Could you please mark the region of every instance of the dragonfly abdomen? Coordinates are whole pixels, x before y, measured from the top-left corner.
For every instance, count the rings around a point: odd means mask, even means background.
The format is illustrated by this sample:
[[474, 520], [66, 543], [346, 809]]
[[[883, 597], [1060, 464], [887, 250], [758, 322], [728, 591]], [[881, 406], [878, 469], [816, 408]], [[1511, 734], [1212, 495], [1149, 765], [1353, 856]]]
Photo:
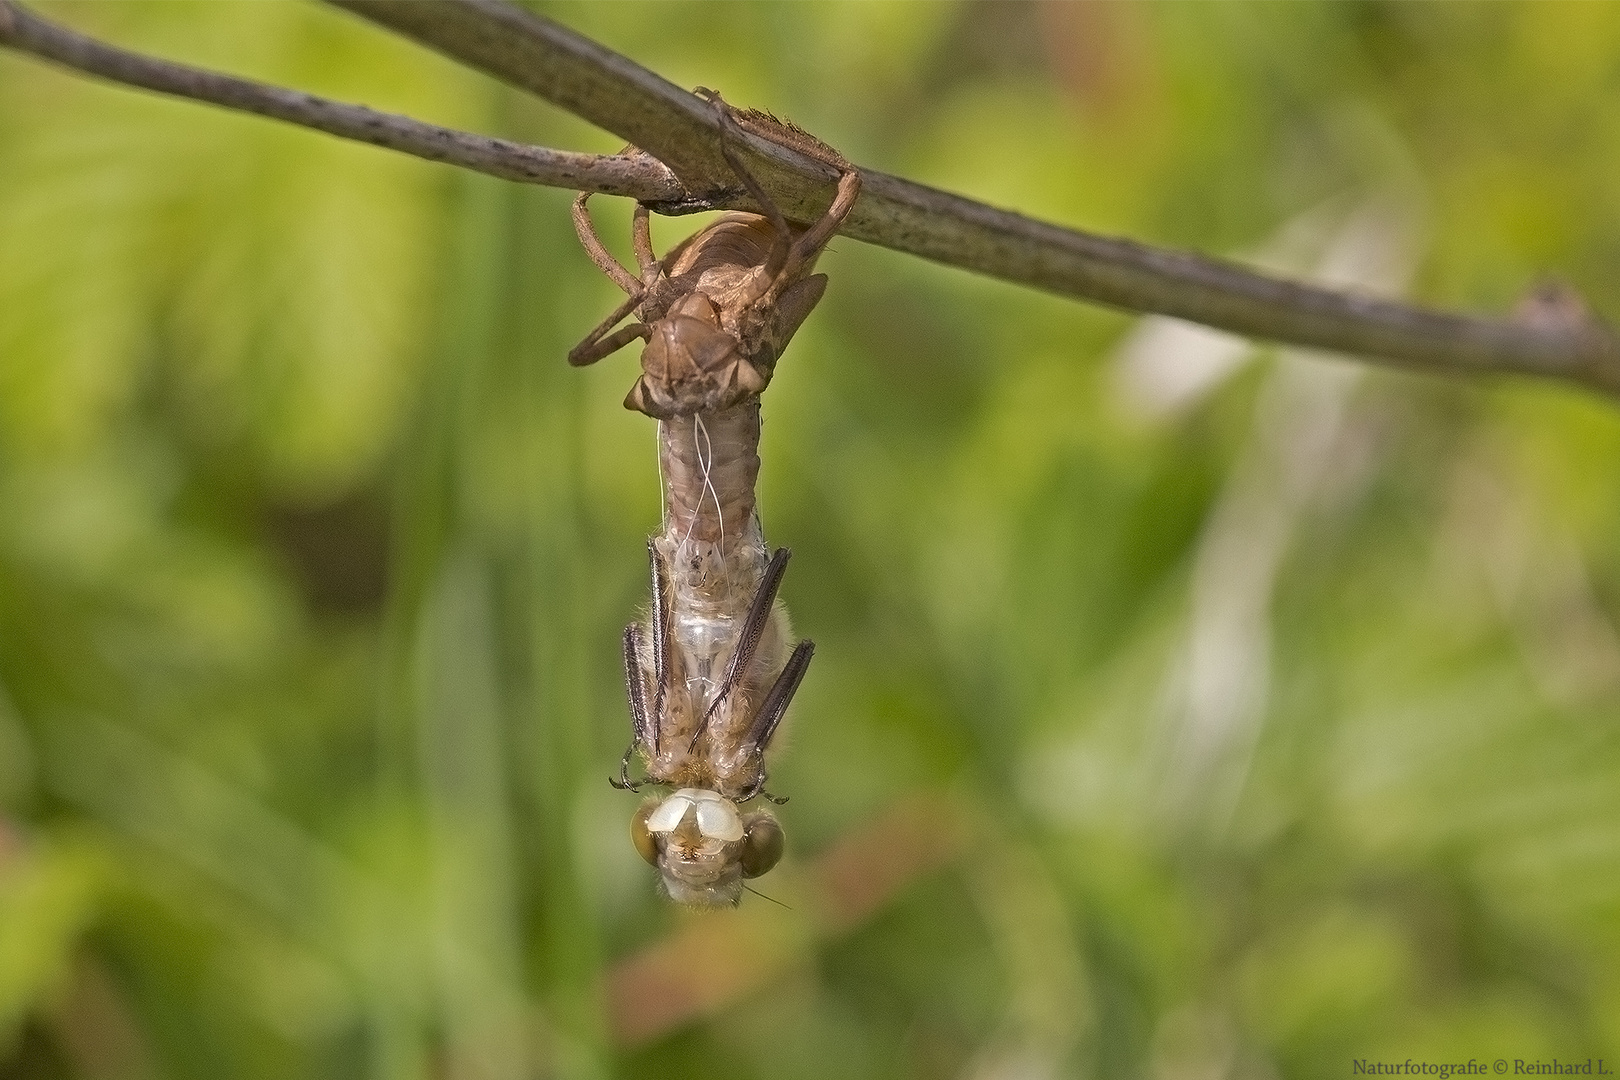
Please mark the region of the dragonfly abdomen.
[[[665, 497], [665, 535], [680, 542], [689, 540], [725, 546], [746, 542], [755, 514], [755, 487], [760, 465], [758, 453], [761, 426], [758, 398], [729, 409], [670, 418], [660, 421], [660, 455]], [[756, 525], [753, 539], [763, 550]]]
[[[665, 496], [664, 530], [653, 542], [667, 569], [669, 628], [673, 670], [670, 689], [680, 700], [666, 702], [665, 728], [678, 748], [663, 745], [653, 772], [669, 766], [683, 772], [702, 763], [709, 783], [728, 790], [744, 790], [759, 768], [758, 755], [743, 751], [750, 716], [784, 664], [788, 624], [779, 604], [773, 605], [744, 671], [737, 672], [727, 698], [712, 711], [741, 640], [740, 634], [764, 577], [768, 556], [755, 506], [760, 416], [757, 398], [730, 409], [674, 417], [660, 422], [660, 454]], [[683, 743], [702, 721], [705, 749], [693, 757], [685, 756]]]

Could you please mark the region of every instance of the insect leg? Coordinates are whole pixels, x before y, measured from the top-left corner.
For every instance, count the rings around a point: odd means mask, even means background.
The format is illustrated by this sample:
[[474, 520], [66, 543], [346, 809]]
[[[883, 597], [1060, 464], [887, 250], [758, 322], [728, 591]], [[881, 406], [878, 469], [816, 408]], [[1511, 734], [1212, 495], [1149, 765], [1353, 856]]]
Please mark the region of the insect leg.
[[572, 216], [577, 236], [588, 255], [602, 272], [633, 297], [638, 297], [642, 291], [642, 285], [605, 247], [595, 229], [586, 205], [592, 193], [584, 192], [577, 197], [572, 206]]
[[650, 232], [646, 224], [647, 210], [638, 203], [636, 241], [638, 260], [652, 280], [646, 284], [638, 280], [607, 251], [595, 230], [587, 209], [588, 192], [577, 197], [573, 204], [572, 215], [579, 240], [594, 264], [630, 295], [567, 354], [572, 366], [585, 366], [599, 360], [638, 338], [649, 339], [652, 331], [647, 324], [638, 323], [610, 334], [611, 329], [644, 302], [651, 285], [657, 282], [658, 268], [654, 259], [650, 269], [642, 259], [643, 233], [646, 239], [647, 253], [650, 257]]
[[700, 87], [696, 92], [705, 97], [714, 105], [721, 129], [719, 144], [723, 157], [772, 225], [774, 236], [772, 247], [765, 264], [765, 275], [768, 280], [775, 281], [788, 257], [792, 232], [781, 210], [765, 191], [732, 147], [731, 142], [742, 134], [742, 130], [733, 117], [731, 107], [724, 102], [718, 92]]
[[773, 604], [791, 554], [788, 548], [778, 548], [773, 554], [740, 629], [737, 643], [719, 690], [693, 734], [690, 747], [695, 748], [707, 725], [721, 704], [747, 672], [771, 616]]
[[622, 790], [638, 792], [646, 781], [639, 782], [631, 781], [629, 777], [629, 765], [639, 744], [632, 741], [621, 759], [618, 778], [609, 777], [610, 786]]
[[631, 624], [625, 629], [623, 641], [624, 667], [635, 742], [632, 746], [639, 745], [652, 748], [655, 737], [647, 708], [645, 685], [640, 664], [641, 636], [639, 624]]
[[778, 806], [785, 805], [790, 801], [790, 797], [778, 797], [765, 790], [765, 785], [769, 779], [769, 774], [762, 766], [758, 777], [735, 801], [740, 805], [749, 801], [758, 795]]
[[763, 754], [781, 721], [807, 670], [814, 653], [813, 641], [803, 640], [796, 645], [787, 663], [763, 701], [745, 741], [745, 745], [751, 745]]
[[844, 161], [845, 172], [840, 176], [834, 200], [824, 215], [795, 241], [783, 266], [765, 295], [768, 300], [773, 300], [778, 292], [796, 277], [804, 263], [816, 256], [843, 224], [852, 210], [861, 188], [861, 176], [853, 166]]
[[629, 314], [641, 301], [640, 295], [630, 297], [616, 309], [568, 353], [568, 362], [576, 367], [589, 365], [609, 355], [638, 338], [651, 339], [652, 327], [645, 323], [635, 323], [610, 334], [606, 332]]
[[651, 567], [651, 581], [654, 600], [652, 611], [653, 651], [655, 687], [655, 697], [651, 722], [651, 740], [647, 743], [655, 756], [659, 750], [659, 726], [662, 719], [669, 674], [669, 601], [663, 563], [653, 540], [649, 539], [648, 548]]
[[765, 265], [769, 285], [761, 295], [768, 302], [798, 277], [804, 263], [814, 258], [844, 223], [858, 198], [862, 183], [858, 170], [835, 150], [797, 129], [756, 113], [742, 114], [747, 130], [838, 169], [840, 176], [833, 201], [821, 218], [789, 245], [785, 217], [731, 148], [725, 134], [743, 129], [733, 110], [723, 102], [717, 92], [700, 88], [697, 92], [715, 104], [720, 115], [722, 130], [721, 149], [724, 157], [755, 200], [766, 212], [778, 237]]
[[642, 283], [649, 288], [660, 272], [659, 262], [652, 246], [650, 231], [650, 211], [645, 204], [637, 202], [633, 215], [632, 232], [633, 245], [642, 277]]

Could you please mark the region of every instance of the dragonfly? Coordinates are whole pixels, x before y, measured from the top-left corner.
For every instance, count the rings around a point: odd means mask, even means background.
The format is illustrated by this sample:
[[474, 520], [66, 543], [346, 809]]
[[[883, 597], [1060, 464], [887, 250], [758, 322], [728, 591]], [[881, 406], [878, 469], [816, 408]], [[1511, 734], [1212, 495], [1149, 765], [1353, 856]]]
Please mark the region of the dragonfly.
[[[761, 423], [759, 399], [783, 350], [826, 290], [827, 275], [812, 273], [817, 258], [845, 221], [859, 196], [861, 176], [839, 153], [797, 128], [763, 113], [732, 109], [715, 92], [702, 90], [720, 117], [722, 156], [764, 214], [727, 214], [658, 258], [651, 243], [649, 209], [638, 203], [631, 228], [638, 273], [632, 273], [609, 253], [593, 226], [584, 192], [572, 206], [576, 233], [591, 260], [629, 296], [568, 355], [575, 367], [590, 364], [643, 339], [642, 370], [624, 404], [657, 420], [664, 509], [662, 529], [648, 540], [652, 601], [646, 622], [629, 624], [623, 635], [623, 661], [633, 736], [613, 785], [633, 791], [650, 784], [671, 790], [643, 801], [631, 820], [631, 840], [640, 855], [660, 871], [662, 890], [674, 902], [697, 907], [735, 906], [747, 880], [763, 875], [779, 862], [786, 844], [781, 826], [769, 809], [744, 809], [757, 796], [780, 803], [766, 791], [765, 755], [814, 656], [811, 640], [794, 642], [786, 611], [777, 596], [791, 553], [765, 544], [755, 500]], [[743, 129], [773, 139], [837, 168], [841, 177], [829, 209], [806, 229], [791, 225], [731, 146]], [[632, 781], [629, 766], [639, 754], [645, 778]], [[637, 321], [615, 330], [633, 312]]]

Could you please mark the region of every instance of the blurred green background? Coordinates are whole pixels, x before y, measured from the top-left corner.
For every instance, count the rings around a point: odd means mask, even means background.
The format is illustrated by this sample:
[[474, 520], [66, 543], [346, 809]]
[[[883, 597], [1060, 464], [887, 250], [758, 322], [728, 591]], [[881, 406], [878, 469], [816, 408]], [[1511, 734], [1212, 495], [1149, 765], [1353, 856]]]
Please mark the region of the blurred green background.
[[[645, 600], [644, 538], [659, 519], [652, 422], [622, 409], [635, 350], [578, 372], [562, 356], [619, 299], [574, 243], [565, 192], [519, 187], [252, 118], [100, 85], [0, 52], [0, 1078], [1127, 1078], [1351, 1076], [1352, 1060], [1620, 1057], [1620, 410], [1555, 385], [1408, 376], [1106, 312], [843, 240], [821, 262], [833, 284], [767, 392], [761, 504], [769, 538], [796, 550], [783, 595], [819, 652], [774, 767], [790, 857], [737, 912], [697, 916], [665, 906], [626, 838], [634, 800], [605, 782], [630, 734], [617, 663], [619, 631]], [[1620, 3], [929, 3], [551, 3], [542, 10], [671, 78], [791, 117], [863, 164], [1058, 221], [1447, 306], [1503, 311], [1544, 271], [1620, 316]], [[445, 123], [559, 147], [613, 152], [616, 140], [335, 10], [302, 3], [47, 4], [39, 11], [121, 44]], [[603, 233], [625, 240], [629, 207], [596, 200]], [[664, 247], [695, 223], [656, 223]]]

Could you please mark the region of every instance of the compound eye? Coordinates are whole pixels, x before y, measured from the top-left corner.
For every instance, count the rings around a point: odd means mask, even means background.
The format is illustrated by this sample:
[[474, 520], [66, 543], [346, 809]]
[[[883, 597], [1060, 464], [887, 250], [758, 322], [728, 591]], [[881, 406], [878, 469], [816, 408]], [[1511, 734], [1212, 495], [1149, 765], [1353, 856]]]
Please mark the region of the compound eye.
[[656, 800], [649, 800], [641, 805], [633, 815], [630, 825], [630, 832], [633, 845], [642, 858], [649, 864], [656, 866], [659, 853], [655, 836], [648, 828], [648, 818], [661, 804]]
[[784, 833], [776, 819], [767, 812], [761, 811], [747, 815], [745, 822], [745, 832], [740, 860], [743, 877], [754, 878], [763, 875], [775, 866], [783, 854], [785, 843]]

